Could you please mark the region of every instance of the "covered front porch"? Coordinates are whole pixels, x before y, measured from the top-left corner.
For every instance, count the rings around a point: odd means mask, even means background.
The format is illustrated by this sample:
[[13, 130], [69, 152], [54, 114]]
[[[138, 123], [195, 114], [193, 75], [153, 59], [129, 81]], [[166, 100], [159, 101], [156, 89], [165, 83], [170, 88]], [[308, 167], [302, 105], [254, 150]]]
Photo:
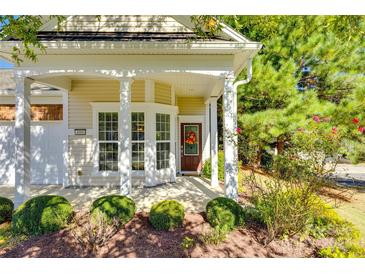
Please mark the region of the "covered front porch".
[[[133, 184], [133, 190], [130, 196], [135, 202], [138, 210], [148, 212], [153, 204], [161, 200], [169, 199], [173, 199], [178, 201], [184, 205], [186, 212], [197, 213], [204, 211], [208, 201], [216, 197], [224, 195], [223, 189], [219, 186], [211, 186], [209, 180], [201, 177], [187, 176], [178, 176], [175, 183], [168, 183], [153, 187], [145, 187], [139, 183]], [[121, 189], [117, 186], [111, 187], [92, 186], [78, 187], [65, 187], [53, 185], [32, 185], [30, 191], [32, 197], [40, 195], [60, 195], [68, 199], [77, 211], [89, 210], [91, 203], [99, 197], [112, 194], [119, 194]], [[14, 200], [15, 192], [14, 186], [1, 185], [0, 188], [0, 195]]]
[[[153, 73], [141, 73], [128, 76], [131, 72], [122, 71], [115, 77], [115, 71], [104, 70], [82, 71], [46, 70], [33, 69], [28, 71], [20, 70], [15, 73], [16, 84], [15, 97], [16, 118], [15, 123], [15, 192], [14, 199], [16, 207], [33, 195], [30, 168], [31, 163], [30, 128], [31, 123], [30, 106], [31, 84], [39, 83], [57, 88], [63, 92], [63, 178], [61, 183], [64, 190], [100, 186], [115, 187], [115, 193], [133, 196], [138, 201], [140, 194], [143, 200], [143, 194], [132, 190], [133, 179], [144, 180], [144, 187], [155, 187], [162, 184], [173, 187], [177, 175], [199, 173], [204, 162], [211, 160], [211, 176], [209, 184], [213, 187], [218, 187], [218, 164], [217, 99], [223, 95], [224, 122], [225, 174], [225, 195], [231, 198], [237, 198], [237, 152], [235, 148], [236, 116], [236, 90], [233, 85], [234, 78], [229, 74], [213, 71], [173, 72], [166, 70]], [[195, 149], [190, 153], [186, 148], [186, 134], [194, 127], [196, 135]], [[196, 163], [192, 169], [187, 164], [191, 163], [193, 158]], [[194, 199], [204, 206], [201, 200], [197, 195]], [[188, 185], [180, 191], [190, 191]], [[114, 193], [109, 191], [104, 194]]]

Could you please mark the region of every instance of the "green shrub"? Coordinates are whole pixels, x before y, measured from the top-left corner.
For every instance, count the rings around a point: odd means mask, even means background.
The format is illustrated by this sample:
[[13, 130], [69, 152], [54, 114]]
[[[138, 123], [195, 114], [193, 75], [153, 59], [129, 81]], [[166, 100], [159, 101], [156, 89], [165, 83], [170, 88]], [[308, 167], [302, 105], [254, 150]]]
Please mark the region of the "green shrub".
[[151, 221], [152, 226], [158, 230], [171, 230], [178, 227], [182, 225], [184, 218], [184, 207], [178, 202], [174, 200], [165, 200], [153, 205], [150, 211], [149, 217], [150, 223]]
[[217, 245], [225, 241], [227, 237], [228, 231], [224, 229], [220, 229], [219, 227], [215, 227], [217, 228], [213, 228], [210, 232], [206, 233], [203, 234], [199, 237], [202, 242], [207, 245]]
[[208, 222], [210, 223], [212, 227], [217, 228], [224, 231], [229, 231], [234, 229], [235, 227], [244, 225], [245, 218], [245, 214], [244, 210], [238, 203], [231, 199], [223, 197], [218, 197], [210, 201], [209, 201], [206, 207], [206, 214]]
[[195, 245], [195, 241], [194, 239], [187, 236], [185, 236], [182, 241], [181, 245], [182, 249], [186, 250], [191, 248]]
[[244, 217], [245, 215], [244, 219], [247, 221], [256, 222], [254, 223], [264, 224], [262, 218], [261, 214], [260, 213], [256, 208], [252, 206], [247, 206], [247, 205], [243, 207]]
[[12, 224], [13, 231], [17, 234], [34, 235], [40, 235], [57, 231], [65, 227], [69, 222], [73, 215], [73, 208], [65, 197], [53, 195], [45, 195], [43, 196], [38, 196], [31, 199], [20, 205], [13, 215]]
[[5, 221], [11, 220], [11, 217], [14, 209], [14, 205], [12, 201], [11, 200], [4, 197], [0, 197], [0, 224], [4, 222]]
[[122, 226], [127, 223], [133, 218], [136, 211], [136, 206], [133, 200], [128, 197], [120, 195], [108, 195], [99, 198], [92, 203], [91, 210], [91, 216], [94, 217], [97, 215], [101, 215], [106, 219], [108, 223], [112, 223], [114, 219], [118, 220]]
[[346, 244], [342, 247], [336, 246], [319, 249], [318, 256], [324, 258], [365, 258], [365, 249], [364, 247], [359, 245], [360, 244], [348, 243], [350, 244]]
[[[220, 151], [222, 150], [218, 151], [218, 179], [221, 181], [225, 180], [224, 179], [224, 151]], [[209, 178], [211, 177], [211, 160], [210, 158], [204, 162], [203, 166], [202, 171], [201, 170], [203, 176]]]
[[298, 233], [306, 232], [305, 231], [310, 221], [310, 217], [312, 214], [312, 205], [314, 200], [311, 194], [307, 192], [305, 188], [303, 189], [298, 186], [293, 185], [286, 188], [277, 184], [280, 182], [267, 182], [260, 191], [259, 189], [254, 193], [252, 201], [258, 213], [257, 217], [259, 217], [260, 221], [267, 227], [268, 233], [268, 238], [265, 240], [266, 244], [275, 238], [279, 238], [285, 236], [291, 237]]

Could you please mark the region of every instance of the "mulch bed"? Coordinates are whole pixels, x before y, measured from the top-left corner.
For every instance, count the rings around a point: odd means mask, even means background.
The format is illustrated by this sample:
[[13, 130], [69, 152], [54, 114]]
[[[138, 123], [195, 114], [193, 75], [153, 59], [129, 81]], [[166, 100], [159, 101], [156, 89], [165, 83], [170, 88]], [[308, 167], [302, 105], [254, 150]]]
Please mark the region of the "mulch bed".
[[[94, 253], [86, 252], [76, 240], [68, 228], [55, 233], [32, 238], [23, 242], [12, 248], [8, 248], [0, 249], [0, 257], [115, 257], [138, 257], [142, 258], [163, 257], [280, 257], [313, 257], [317, 248], [329, 243], [309, 239], [304, 241], [299, 241], [298, 239], [273, 241], [269, 245], [265, 246], [259, 240], [265, 237], [265, 230], [255, 225], [248, 224], [243, 228], [233, 231], [228, 235], [226, 240], [218, 245], [205, 245], [201, 240], [201, 235], [210, 231], [210, 226], [204, 219], [204, 214], [186, 214], [183, 227], [170, 232], [162, 231], [157, 231], [149, 224], [147, 213], [138, 213], [130, 222], [110, 239], [106, 245], [100, 248]], [[185, 250], [180, 246], [185, 236], [195, 239], [196, 244], [192, 248]]]

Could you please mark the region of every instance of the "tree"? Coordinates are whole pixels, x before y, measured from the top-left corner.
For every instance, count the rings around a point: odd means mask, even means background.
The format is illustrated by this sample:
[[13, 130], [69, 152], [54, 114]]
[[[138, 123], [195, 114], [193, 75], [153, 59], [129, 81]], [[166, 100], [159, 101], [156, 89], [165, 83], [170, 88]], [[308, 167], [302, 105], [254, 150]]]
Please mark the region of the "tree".
[[23, 60], [20, 56], [24, 56], [24, 58], [29, 59], [33, 61], [37, 61], [37, 56], [36, 51], [39, 50], [44, 53], [46, 50], [45, 46], [40, 42], [37, 36], [39, 30], [42, 25], [49, 20], [55, 19], [59, 25], [65, 20], [65, 16], [30, 16], [26, 15], [18, 16], [4, 15], [6, 16], [0, 16], [0, 41], [6, 39], [10, 38], [22, 41], [24, 46], [22, 48], [14, 46], [12, 54], [12, 59], [19, 65]]
[[253, 80], [248, 84], [240, 87], [238, 91], [238, 98], [239, 124], [242, 129], [239, 146], [240, 150], [240, 156], [248, 161], [257, 162], [262, 159], [261, 155], [276, 146], [278, 152], [290, 143], [293, 136], [298, 129], [305, 128], [314, 117], [327, 121], [326, 126], [328, 131], [334, 130], [343, 137], [340, 151], [355, 161], [365, 159], [365, 139], [363, 127], [365, 126], [365, 81], [364, 77], [365, 57], [365, 23], [363, 16], [224, 16], [223, 19], [247, 37], [253, 40], [257, 40], [263, 43], [263, 48], [253, 62]]

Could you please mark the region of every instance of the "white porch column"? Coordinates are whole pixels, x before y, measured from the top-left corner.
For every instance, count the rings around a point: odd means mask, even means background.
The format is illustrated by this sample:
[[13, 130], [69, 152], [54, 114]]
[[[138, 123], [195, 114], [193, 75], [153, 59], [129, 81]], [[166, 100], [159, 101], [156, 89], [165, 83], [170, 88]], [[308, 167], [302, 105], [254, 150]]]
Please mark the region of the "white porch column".
[[119, 161], [120, 183], [120, 191], [122, 195], [126, 195], [130, 194], [132, 189], [131, 172], [131, 130], [130, 132], [131, 124], [131, 90], [132, 78], [122, 78], [120, 81], [120, 96], [119, 119], [119, 134], [120, 148]]
[[237, 200], [238, 198], [238, 162], [237, 139], [236, 129], [237, 127], [237, 95], [233, 85], [234, 79], [231, 77], [225, 80], [224, 92], [223, 97], [224, 121], [224, 151], [225, 169], [224, 173], [225, 189], [225, 196]]
[[31, 80], [27, 78], [17, 76], [15, 77], [16, 85], [16, 107], [15, 130], [15, 199], [14, 203], [16, 208], [25, 201], [30, 198], [30, 186], [31, 182], [30, 165], [30, 133], [31, 111], [30, 100]]
[[219, 185], [218, 176], [218, 136], [217, 115], [217, 98], [212, 98], [209, 100], [210, 106], [210, 146], [211, 154], [210, 152], [211, 158], [211, 185], [213, 186], [217, 186]]
[[68, 141], [69, 135], [68, 137], [69, 132], [68, 119], [68, 90], [63, 90], [62, 98], [63, 108], [63, 128], [64, 132], [63, 143], [63, 163], [64, 167], [63, 174], [64, 174], [63, 179], [63, 187], [65, 187], [69, 186], [70, 182], [70, 177], [69, 179], [70, 174], [69, 169], [69, 150]]
[[[150, 109], [146, 109], [145, 114], [145, 156], [144, 161], [145, 159], [145, 186], [150, 187], [156, 185], [156, 169], [155, 165], [156, 159], [156, 153], [155, 130], [155, 113]], [[155, 91], [155, 82], [149, 79], [145, 81], [145, 103], [154, 103]]]

